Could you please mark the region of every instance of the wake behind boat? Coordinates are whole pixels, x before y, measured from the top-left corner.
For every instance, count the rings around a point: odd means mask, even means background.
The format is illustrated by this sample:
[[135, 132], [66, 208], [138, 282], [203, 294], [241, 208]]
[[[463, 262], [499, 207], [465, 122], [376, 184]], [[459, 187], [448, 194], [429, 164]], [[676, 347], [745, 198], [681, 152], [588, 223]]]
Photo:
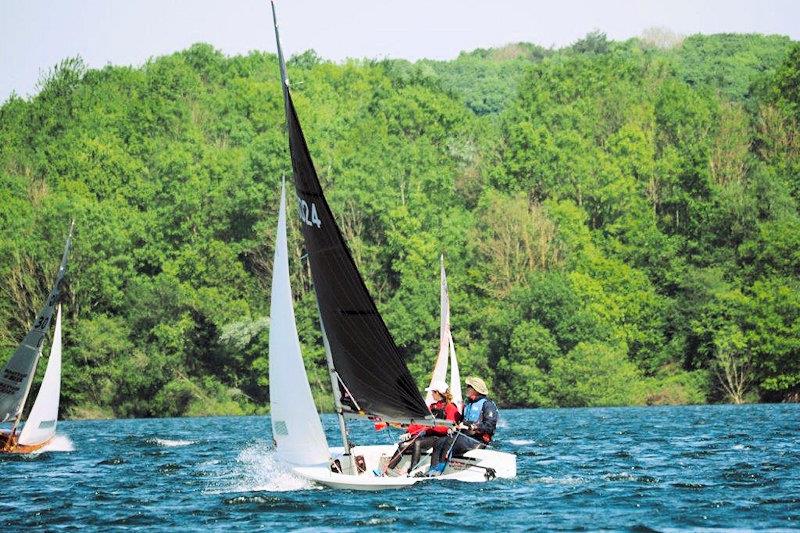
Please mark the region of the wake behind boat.
[[[52, 440], [56, 432], [60, 394], [61, 374], [61, 307], [59, 302], [61, 295], [61, 284], [66, 271], [67, 259], [71, 244], [74, 222], [70, 228], [60, 266], [52, 289], [43, 308], [38, 314], [33, 326], [15, 352], [0, 374], [0, 422], [13, 421], [10, 431], [0, 433], [0, 453], [30, 453], [40, 450]], [[28, 417], [19, 434], [17, 433], [22, 417], [24, 407], [30, 391], [44, 342], [53, 314], [56, 309], [56, 323], [48, 362], [40, 388]]]
[[[312, 276], [342, 442], [342, 448], [329, 448], [313, 402], [299, 347], [289, 286], [284, 197], [282, 193], [273, 270], [270, 339], [270, 374], [273, 433], [279, 458], [301, 476], [331, 487], [358, 490], [378, 490], [408, 486], [429, 478], [415, 477], [415, 473], [427, 471], [431, 457], [427, 453], [417, 465], [410, 465], [410, 457], [404, 456], [399, 466], [408, 472], [402, 476], [374, 476], [373, 470], [385, 470], [396, 446], [353, 446], [348, 436], [346, 418], [361, 418], [404, 425], [442, 425], [443, 421], [434, 419], [362, 279], [321, 188], [292, 100], [273, 4], [272, 6], [294, 181], [298, 202], [300, 223]], [[493, 477], [514, 477], [517, 473], [515, 455], [488, 449], [476, 449], [448, 462], [442, 475], [436, 478], [441, 480], [484, 481]]]

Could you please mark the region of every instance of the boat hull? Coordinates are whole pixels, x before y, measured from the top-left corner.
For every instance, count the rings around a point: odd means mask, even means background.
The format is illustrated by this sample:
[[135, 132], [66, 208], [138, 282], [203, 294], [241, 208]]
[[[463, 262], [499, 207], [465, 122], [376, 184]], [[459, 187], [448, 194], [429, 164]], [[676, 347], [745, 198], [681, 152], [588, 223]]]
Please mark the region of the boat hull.
[[442, 475], [434, 477], [415, 477], [418, 472], [426, 472], [430, 464], [430, 454], [424, 454], [419, 463], [410, 471], [410, 456], [404, 456], [396, 469], [405, 473], [399, 475], [392, 472], [377, 477], [372, 471], [376, 469], [383, 472], [386, 464], [396, 450], [395, 446], [378, 445], [352, 447], [352, 456], [363, 456], [365, 468], [361, 473], [355, 469], [350, 456], [345, 456], [341, 448], [331, 448], [331, 457], [341, 463], [342, 472], [333, 472], [328, 464], [292, 468], [295, 473], [304, 478], [331, 488], [350, 490], [373, 491], [404, 488], [421, 482], [441, 481], [484, 482], [497, 478], [516, 478], [516, 455], [489, 449], [473, 450], [465, 453], [464, 457], [454, 458], [449, 462]]
[[40, 450], [50, 442], [52, 441], [52, 438], [46, 440], [40, 443], [28, 445], [20, 444], [17, 435], [12, 435], [7, 432], [0, 432], [0, 453], [15, 454], [24, 454], [33, 453]]

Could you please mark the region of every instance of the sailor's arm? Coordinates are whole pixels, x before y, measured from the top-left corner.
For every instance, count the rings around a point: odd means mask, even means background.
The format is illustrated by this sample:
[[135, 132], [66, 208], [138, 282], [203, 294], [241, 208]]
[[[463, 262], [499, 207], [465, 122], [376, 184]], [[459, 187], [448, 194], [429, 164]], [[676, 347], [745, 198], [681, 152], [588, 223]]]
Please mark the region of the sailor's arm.
[[478, 421], [471, 426], [472, 431], [477, 433], [493, 435], [496, 428], [498, 417], [498, 411], [495, 403], [490, 400], [487, 400], [482, 407], [482, 413]]

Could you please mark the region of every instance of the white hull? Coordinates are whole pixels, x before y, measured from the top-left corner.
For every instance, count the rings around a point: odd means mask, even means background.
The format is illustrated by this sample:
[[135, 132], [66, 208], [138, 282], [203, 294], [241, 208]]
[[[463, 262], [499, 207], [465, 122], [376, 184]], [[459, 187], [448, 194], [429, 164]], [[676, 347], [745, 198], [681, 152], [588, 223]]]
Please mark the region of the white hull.
[[314, 482], [336, 489], [359, 490], [371, 491], [402, 488], [421, 482], [454, 480], [466, 482], [484, 482], [494, 478], [516, 478], [516, 456], [512, 454], [486, 449], [468, 451], [463, 458], [454, 458], [447, 466], [442, 475], [434, 477], [413, 477], [416, 472], [426, 472], [430, 463], [430, 454], [423, 455], [418, 466], [408, 473], [411, 455], [404, 455], [396, 470], [407, 472], [402, 475], [387, 474], [379, 477], [373, 473], [374, 468], [382, 471], [396, 449], [395, 445], [376, 445], [374, 446], [356, 446], [352, 448], [352, 456], [363, 456], [366, 467], [363, 472], [357, 473], [349, 456], [344, 456], [342, 448], [331, 448], [331, 457], [340, 461], [343, 472], [332, 472], [328, 464], [292, 468], [295, 473]]

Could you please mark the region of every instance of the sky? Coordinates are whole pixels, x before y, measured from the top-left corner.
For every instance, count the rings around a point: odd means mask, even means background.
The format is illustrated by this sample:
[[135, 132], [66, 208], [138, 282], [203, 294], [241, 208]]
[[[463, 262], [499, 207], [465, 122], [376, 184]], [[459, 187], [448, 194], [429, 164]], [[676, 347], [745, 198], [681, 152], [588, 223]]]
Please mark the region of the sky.
[[[611, 40], [624, 40], [652, 27], [664, 27], [682, 35], [723, 32], [781, 34], [800, 41], [800, 0], [545, 0], [337, 0], [276, 0], [283, 47], [287, 56], [313, 48], [321, 58], [339, 61], [349, 58], [453, 59], [462, 51], [526, 41], [547, 47], [568, 45], [595, 29], [606, 33]], [[207, 42], [227, 55], [245, 54], [251, 50], [276, 51], [268, 0], [0, 0], [0, 103], [12, 93], [25, 97], [36, 93], [38, 80], [63, 58], [80, 56], [91, 69], [109, 64], [138, 66], [155, 57], [182, 50], [197, 42]]]

